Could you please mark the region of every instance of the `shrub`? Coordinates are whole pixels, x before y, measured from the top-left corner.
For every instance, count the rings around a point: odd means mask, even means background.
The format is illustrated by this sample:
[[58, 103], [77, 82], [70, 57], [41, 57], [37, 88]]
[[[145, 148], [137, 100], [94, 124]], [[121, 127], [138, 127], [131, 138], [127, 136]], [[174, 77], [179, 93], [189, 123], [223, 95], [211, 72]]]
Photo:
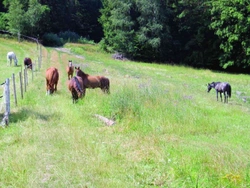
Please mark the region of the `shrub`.
[[59, 46], [63, 46], [64, 42], [63, 44], [63, 39], [59, 38], [57, 34], [50, 33], [46, 33], [42, 38], [42, 44], [46, 46], [50, 46], [52, 47]]
[[63, 42], [78, 42], [78, 41], [80, 37], [77, 33], [70, 31], [63, 31], [65, 32], [61, 32], [58, 34], [60, 38], [61, 38], [65, 41]]
[[88, 38], [81, 37], [78, 39], [78, 43], [83, 44], [94, 44], [96, 43], [92, 40], [86, 39]]

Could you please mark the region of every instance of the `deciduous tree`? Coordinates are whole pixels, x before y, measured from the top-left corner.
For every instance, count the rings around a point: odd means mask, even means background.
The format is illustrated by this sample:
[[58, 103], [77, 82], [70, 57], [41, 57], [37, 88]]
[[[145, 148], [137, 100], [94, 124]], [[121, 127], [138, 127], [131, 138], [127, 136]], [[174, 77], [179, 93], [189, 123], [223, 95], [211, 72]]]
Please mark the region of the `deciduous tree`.
[[212, 2], [212, 10], [211, 8], [212, 20], [211, 27], [214, 31], [217, 36], [221, 39], [220, 47], [224, 53], [220, 57], [220, 62], [224, 69], [230, 67], [238, 68], [249, 68], [250, 66], [250, 20], [249, 16], [250, 12], [250, 6], [248, 0], [217, 0]]

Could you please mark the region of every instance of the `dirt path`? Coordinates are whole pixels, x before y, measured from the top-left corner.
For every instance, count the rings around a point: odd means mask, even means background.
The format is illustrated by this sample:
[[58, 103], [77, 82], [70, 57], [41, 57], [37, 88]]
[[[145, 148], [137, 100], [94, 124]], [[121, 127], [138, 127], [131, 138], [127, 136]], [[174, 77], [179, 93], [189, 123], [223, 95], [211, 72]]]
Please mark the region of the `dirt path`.
[[70, 49], [64, 48], [55, 48], [55, 50], [59, 51], [70, 54], [70, 55], [74, 55], [76, 57], [80, 59], [85, 59], [85, 57], [83, 56], [77, 55], [73, 53], [70, 52]]
[[68, 82], [66, 69], [69, 60], [73, 60], [73, 62], [77, 64], [73, 64], [73, 65], [77, 65], [78, 61], [76, 60], [79, 59], [83, 60], [86, 59], [82, 56], [76, 55], [70, 52], [70, 50], [66, 48], [55, 48], [51, 49], [43, 49], [43, 63], [44, 73], [48, 67], [54, 67], [58, 69], [59, 73], [58, 91], [60, 92], [68, 91], [67, 86], [67, 80]]

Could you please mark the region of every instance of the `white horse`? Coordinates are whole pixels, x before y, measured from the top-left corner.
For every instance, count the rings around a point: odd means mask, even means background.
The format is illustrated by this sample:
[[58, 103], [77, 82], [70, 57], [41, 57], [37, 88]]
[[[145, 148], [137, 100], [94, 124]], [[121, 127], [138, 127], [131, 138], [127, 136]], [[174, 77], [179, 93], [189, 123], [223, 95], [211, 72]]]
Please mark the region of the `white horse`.
[[7, 64], [8, 66], [8, 62], [11, 67], [12, 61], [13, 59], [16, 67], [17, 65], [17, 63], [18, 61], [14, 52], [8, 52], [7, 55]]

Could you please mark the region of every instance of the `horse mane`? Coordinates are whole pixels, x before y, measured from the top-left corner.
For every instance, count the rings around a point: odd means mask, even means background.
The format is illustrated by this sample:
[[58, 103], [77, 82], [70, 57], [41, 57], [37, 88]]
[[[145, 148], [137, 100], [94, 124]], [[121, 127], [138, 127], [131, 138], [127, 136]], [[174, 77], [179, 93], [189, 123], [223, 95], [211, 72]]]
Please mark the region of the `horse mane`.
[[83, 72], [80, 68], [81, 67], [75, 67], [75, 68], [77, 71], [77, 76], [84, 77], [90, 76], [89, 75]]

